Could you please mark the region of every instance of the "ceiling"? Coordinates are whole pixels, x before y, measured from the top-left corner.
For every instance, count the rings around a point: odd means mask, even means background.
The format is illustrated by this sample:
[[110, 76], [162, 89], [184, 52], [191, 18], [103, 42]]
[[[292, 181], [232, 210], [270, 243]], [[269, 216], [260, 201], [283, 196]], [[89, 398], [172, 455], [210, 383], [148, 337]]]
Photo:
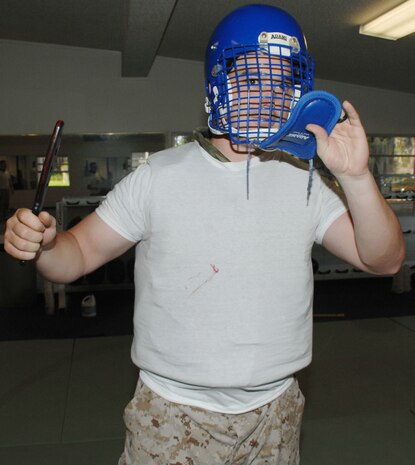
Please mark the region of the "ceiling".
[[310, 53], [314, 56], [316, 63], [316, 74], [318, 78], [406, 92], [415, 93], [415, 33], [397, 41], [390, 41], [358, 35], [359, 24], [369, 21], [379, 14], [402, 2], [404, 0], [288, 0], [259, 2], [238, 0], [0, 0], [0, 39], [36, 42], [119, 51], [122, 55], [122, 76], [147, 76], [157, 55], [167, 57], [203, 61], [206, 44], [212, 31], [221, 18], [236, 7], [250, 3], [265, 3], [281, 7], [296, 17], [306, 35]]

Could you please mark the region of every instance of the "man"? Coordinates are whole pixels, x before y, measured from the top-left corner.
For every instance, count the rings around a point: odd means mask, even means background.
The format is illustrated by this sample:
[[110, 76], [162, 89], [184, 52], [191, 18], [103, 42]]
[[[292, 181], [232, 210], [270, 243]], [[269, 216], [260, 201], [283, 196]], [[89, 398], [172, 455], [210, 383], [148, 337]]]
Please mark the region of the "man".
[[313, 65], [297, 22], [284, 11], [270, 6], [252, 5], [235, 10], [220, 23], [209, 42], [206, 59], [206, 86], [211, 140], [197, 134], [198, 141], [151, 156], [149, 162], [122, 180], [96, 211], [69, 231], [56, 234], [55, 220], [44, 211], [37, 217], [21, 208], [9, 222], [5, 236], [5, 250], [20, 260], [36, 259], [38, 271], [51, 281], [68, 282], [90, 272], [138, 243], [135, 268], [136, 292], [132, 357], [141, 372], [135, 396], [125, 410], [127, 433], [125, 448], [119, 464], [201, 464], [299, 464], [299, 430], [304, 402], [294, 374], [311, 362], [312, 303], [313, 283], [311, 252], [314, 241], [322, 243], [328, 250], [362, 270], [376, 274], [397, 272], [404, 258], [404, 244], [397, 219], [384, 201], [368, 168], [368, 149], [365, 132], [351, 103], [343, 102], [348, 121], [337, 124], [330, 136], [314, 123], [306, 127], [317, 139], [317, 153], [341, 185], [349, 207], [314, 171], [308, 197], [306, 192], [310, 174], [294, 157], [277, 151], [266, 153], [259, 150], [282, 128], [302, 96], [313, 89]]
[[12, 179], [7, 169], [7, 164], [6, 160], [0, 160], [0, 222], [6, 219], [9, 212], [10, 202], [10, 196], [14, 191]]
[[101, 175], [98, 169], [98, 166], [96, 162], [90, 162], [88, 166], [88, 171], [85, 176], [84, 183], [89, 195], [93, 196], [104, 195], [109, 192], [108, 184], [107, 180]]

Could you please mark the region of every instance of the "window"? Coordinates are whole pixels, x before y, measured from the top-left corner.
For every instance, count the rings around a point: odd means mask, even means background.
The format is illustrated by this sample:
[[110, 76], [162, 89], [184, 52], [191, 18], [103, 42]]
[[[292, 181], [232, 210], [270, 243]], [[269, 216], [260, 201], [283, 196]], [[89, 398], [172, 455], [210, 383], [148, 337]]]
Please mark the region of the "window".
[[383, 193], [387, 195], [394, 193], [402, 193], [415, 191], [415, 137], [369, 137], [370, 157], [370, 167]]
[[[65, 157], [57, 157], [53, 166], [49, 184], [50, 187], [70, 187], [69, 164], [68, 157], [64, 156]], [[36, 157], [37, 174], [37, 178], [39, 181], [41, 174], [45, 157]]]

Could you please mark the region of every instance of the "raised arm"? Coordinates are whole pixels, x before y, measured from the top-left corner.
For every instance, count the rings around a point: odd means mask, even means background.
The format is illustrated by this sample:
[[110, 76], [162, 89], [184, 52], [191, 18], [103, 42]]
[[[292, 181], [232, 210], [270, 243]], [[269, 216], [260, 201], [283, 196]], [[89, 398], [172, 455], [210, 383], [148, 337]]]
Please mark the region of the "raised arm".
[[53, 282], [62, 283], [70, 282], [94, 270], [103, 264], [120, 255], [135, 244], [127, 240], [112, 229], [94, 212], [85, 218], [70, 230], [56, 233], [56, 219], [46, 212], [41, 212], [39, 216], [33, 215], [29, 209], [20, 209], [8, 220], [4, 237], [4, 247], [7, 253], [20, 260], [35, 260], [38, 271], [47, 279]]
[[317, 152], [326, 166], [338, 180], [347, 198], [350, 214], [344, 214], [332, 224], [327, 231], [323, 240], [323, 244], [329, 251], [352, 264], [368, 272], [376, 274], [392, 274], [398, 271], [405, 257], [405, 247], [403, 237], [398, 219], [381, 194], [368, 167], [369, 151], [366, 135], [357, 112], [351, 104], [347, 101], [342, 105], [348, 116], [346, 121], [336, 125], [329, 137], [324, 129], [316, 125], [308, 125], [307, 129], [315, 134], [317, 141]]

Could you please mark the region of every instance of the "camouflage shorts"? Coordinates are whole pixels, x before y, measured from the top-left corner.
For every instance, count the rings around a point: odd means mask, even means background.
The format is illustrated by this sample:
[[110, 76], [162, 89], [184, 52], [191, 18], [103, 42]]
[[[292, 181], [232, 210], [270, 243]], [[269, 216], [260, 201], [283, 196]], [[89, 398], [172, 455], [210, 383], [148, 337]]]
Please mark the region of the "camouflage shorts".
[[225, 414], [208, 411], [194, 407], [173, 403], [161, 398], [139, 381], [135, 396], [125, 409], [124, 420], [127, 428], [125, 448], [118, 465], [299, 465], [299, 441], [301, 421], [304, 405], [304, 398], [296, 381], [276, 400], [262, 407], [243, 414]]

